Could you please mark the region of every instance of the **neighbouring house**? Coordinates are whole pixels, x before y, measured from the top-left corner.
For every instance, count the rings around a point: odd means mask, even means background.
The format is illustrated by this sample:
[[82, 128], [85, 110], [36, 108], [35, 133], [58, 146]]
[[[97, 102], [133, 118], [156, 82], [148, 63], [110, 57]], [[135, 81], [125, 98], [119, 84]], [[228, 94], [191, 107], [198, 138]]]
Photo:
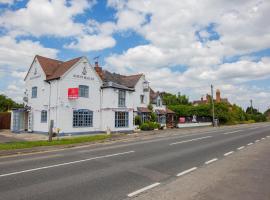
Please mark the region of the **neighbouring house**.
[[153, 111], [156, 113], [157, 117], [157, 122], [161, 124], [161, 126], [164, 126], [168, 128], [173, 128], [175, 125], [175, 113], [171, 110], [167, 108], [162, 99], [162, 94], [159, 92], [158, 91], [156, 92], [150, 88], [150, 102], [153, 107]]
[[26, 104], [25, 109], [12, 109], [11, 130], [14, 132], [26, 131], [31, 132], [48, 133], [50, 124], [52, 124], [54, 131], [64, 134], [74, 134], [95, 132], [109, 132], [134, 131], [134, 119], [135, 115], [149, 112], [147, 106], [150, 101], [150, 95], [149, 84], [144, 75], [140, 74], [126, 76], [103, 70], [96, 61], [95, 66], [91, 66], [86, 57], [81, 57], [66, 61], [62, 61], [48, 58], [37, 55], [34, 59], [25, 78], [25, 95], [24, 100]]
[[[193, 105], [195, 106], [205, 104], [210, 104], [211, 102], [211, 95], [207, 94], [206, 93], [206, 97], [204, 100], [204, 96], [203, 98], [202, 96], [200, 100], [193, 101]], [[214, 100], [214, 102], [218, 103], [222, 102], [227, 103], [231, 104], [230, 103], [227, 98], [221, 98], [221, 92], [218, 88], [216, 91], [216, 99], [212, 99]]]

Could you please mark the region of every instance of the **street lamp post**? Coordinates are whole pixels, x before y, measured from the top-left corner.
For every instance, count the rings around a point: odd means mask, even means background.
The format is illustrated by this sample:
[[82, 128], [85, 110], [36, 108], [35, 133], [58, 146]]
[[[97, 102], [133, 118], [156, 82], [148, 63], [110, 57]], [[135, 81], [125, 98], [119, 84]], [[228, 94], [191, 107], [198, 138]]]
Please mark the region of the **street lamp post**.
[[213, 86], [211, 83], [211, 95], [212, 109], [212, 122], [214, 127], [215, 125], [215, 114], [214, 101], [213, 96], [214, 98], [213, 93]]

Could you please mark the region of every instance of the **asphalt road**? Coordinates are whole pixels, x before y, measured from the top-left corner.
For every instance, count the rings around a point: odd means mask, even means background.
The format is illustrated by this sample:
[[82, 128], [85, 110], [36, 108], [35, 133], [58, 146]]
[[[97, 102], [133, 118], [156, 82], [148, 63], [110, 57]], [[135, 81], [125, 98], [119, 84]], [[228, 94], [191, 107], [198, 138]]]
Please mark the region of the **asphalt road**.
[[56, 151], [39, 154], [35, 154], [3, 158], [0, 159], [0, 200], [33, 199], [91, 199], [95, 200], [104, 199], [110, 199], [114, 200], [127, 199], [136, 195], [143, 191], [157, 186], [161, 183], [165, 183], [175, 179], [187, 170], [192, 170], [195, 166], [198, 167], [212, 163], [221, 159], [227, 159], [224, 155], [255, 142], [263, 138], [268, 139], [270, 135], [270, 124], [265, 123], [246, 126], [231, 127], [218, 129], [197, 131], [198, 133], [184, 135], [178, 134], [168, 137], [153, 137], [143, 141], [133, 141], [113, 144], [95, 148], [87, 147]]

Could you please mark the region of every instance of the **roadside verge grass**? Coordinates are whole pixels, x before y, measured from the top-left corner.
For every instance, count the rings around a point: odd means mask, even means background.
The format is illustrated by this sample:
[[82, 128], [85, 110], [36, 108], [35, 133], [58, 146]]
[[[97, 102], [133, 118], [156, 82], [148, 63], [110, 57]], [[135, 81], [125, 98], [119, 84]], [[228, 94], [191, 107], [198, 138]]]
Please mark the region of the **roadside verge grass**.
[[103, 135], [85, 136], [70, 138], [58, 139], [51, 141], [53, 142], [43, 141], [25, 141], [15, 142], [1, 143], [0, 146], [0, 150], [4, 150], [21, 149], [37, 147], [46, 146], [65, 145], [82, 143], [98, 141], [101, 141], [112, 137], [109, 135], [101, 134]]

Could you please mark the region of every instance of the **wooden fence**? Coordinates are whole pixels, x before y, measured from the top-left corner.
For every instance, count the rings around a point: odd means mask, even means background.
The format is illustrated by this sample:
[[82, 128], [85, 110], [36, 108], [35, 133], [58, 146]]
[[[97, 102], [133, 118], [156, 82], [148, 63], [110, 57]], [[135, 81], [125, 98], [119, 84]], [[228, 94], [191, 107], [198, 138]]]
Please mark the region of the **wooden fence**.
[[10, 129], [11, 121], [11, 113], [7, 112], [3, 112], [1, 113], [0, 114], [0, 129]]

